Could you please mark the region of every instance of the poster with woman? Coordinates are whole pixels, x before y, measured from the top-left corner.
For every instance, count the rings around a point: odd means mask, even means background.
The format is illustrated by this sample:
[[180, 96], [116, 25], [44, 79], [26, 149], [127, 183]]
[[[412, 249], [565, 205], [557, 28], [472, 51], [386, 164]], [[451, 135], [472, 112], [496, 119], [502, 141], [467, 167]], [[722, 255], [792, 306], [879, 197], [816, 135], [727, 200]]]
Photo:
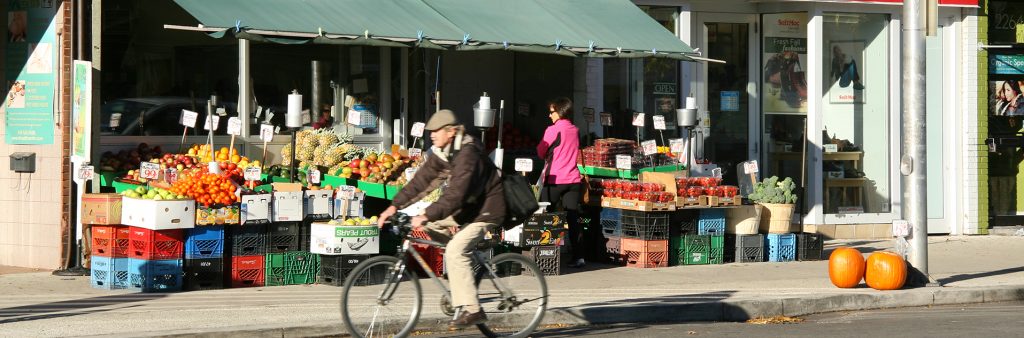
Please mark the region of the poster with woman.
[[1024, 116], [1024, 95], [1021, 88], [1024, 87], [1024, 78], [1019, 79], [1014, 79], [995, 81], [990, 81], [989, 86], [989, 92], [992, 93], [990, 97], [990, 115], [995, 116]]
[[807, 64], [807, 13], [781, 13], [779, 14], [766, 14], [764, 21], [763, 56], [763, 108], [765, 113], [788, 114], [805, 114], [807, 110], [807, 85], [805, 68]]

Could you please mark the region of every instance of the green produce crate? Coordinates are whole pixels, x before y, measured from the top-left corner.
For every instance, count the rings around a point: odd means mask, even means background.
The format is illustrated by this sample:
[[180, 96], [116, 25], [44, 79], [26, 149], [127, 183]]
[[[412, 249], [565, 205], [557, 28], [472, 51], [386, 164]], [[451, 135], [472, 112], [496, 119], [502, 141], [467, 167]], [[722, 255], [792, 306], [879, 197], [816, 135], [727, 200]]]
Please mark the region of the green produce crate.
[[608, 168], [588, 166], [578, 166], [581, 172], [582, 173], [590, 176], [607, 177], [615, 178], [619, 177], [619, 173], [617, 169], [612, 168]]
[[635, 169], [631, 169], [633, 170], [618, 170], [618, 177], [624, 179], [629, 179], [634, 180], [638, 179], [639, 173], [639, 171]]
[[386, 185], [385, 190], [386, 188], [385, 194], [386, 192], [386, 199], [391, 200], [392, 200], [396, 197], [399, 192], [403, 187], [404, 186], [390, 185]]
[[273, 190], [273, 186], [270, 184], [267, 184], [263, 185], [255, 186], [254, 191], [261, 192], [271, 193]]
[[111, 187], [115, 179], [116, 178], [124, 175], [127, 172], [99, 172], [97, 176], [99, 177], [101, 187]]
[[651, 167], [647, 168], [643, 168], [639, 169], [639, 172], [673, 172], [677, 171], [684, 170], [685, 166], [683, 165], [665, 165], [663, 166]]
[[120, 193], [127, 190], [132, 190], [138, 187], [143, 186], [124, 182], [116, 181], [112, 181], [112, 186], [115, 190], [115, 193]]
[[288, 285], [311, 284], [315, 283], [317, 274], [319, 270], [320, 259], [319, 255], [300, 251], [292, 251], [294, 252], [276, 253], [267, 253], [265, 260], [265, 286], [271, 286]]
[[384, 199], [386, 199], [386, 189], [384, 184], [376, 183], [372, 183], [359, 180], [357, 183], [357, 188], [365, 192], [366, 196]]
[[354, 180], [332, 175], [323, 175], [323, 179], [322, 179], [320, 184], [321, 186], [330, 185], [335, 188], [341, 186], [355, 186]]

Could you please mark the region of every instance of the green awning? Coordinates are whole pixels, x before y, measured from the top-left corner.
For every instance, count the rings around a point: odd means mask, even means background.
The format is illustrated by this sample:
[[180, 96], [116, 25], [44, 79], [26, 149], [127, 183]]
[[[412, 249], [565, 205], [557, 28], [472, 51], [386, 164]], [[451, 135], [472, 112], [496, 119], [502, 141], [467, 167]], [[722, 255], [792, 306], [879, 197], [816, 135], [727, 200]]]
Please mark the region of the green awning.
[[252, 0], [240, 1], [174, 0], [201, 23], [200, 27], [190, 27], [166, 25], [167, 28], [205, 31], [216, 37], [230, 36], [264, 42], [281, 43], [310, 43], [439, 48], [458, 50], [490, 50], [499, 49], [589, 57], [666, 57], [692, 61], [698, 54], [628, 0]]

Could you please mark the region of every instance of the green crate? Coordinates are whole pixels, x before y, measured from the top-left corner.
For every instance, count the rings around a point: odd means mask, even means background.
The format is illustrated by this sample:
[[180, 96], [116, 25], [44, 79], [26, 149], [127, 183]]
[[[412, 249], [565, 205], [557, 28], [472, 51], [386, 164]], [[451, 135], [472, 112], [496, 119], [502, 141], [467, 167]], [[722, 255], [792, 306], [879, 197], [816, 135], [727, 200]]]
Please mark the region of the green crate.
[[336, 188], [342, 186], [354, 186], [354, 180], [332, 175], [323, 175], [323, 178], [320, 183], [321, 186], [330, 185]]
[[696, 235], [687, 235], [679, 237], [671, 237], [670, 242], [670, 265], [693, 265], [722, 264], [724, 261], [724, 236]]
[[639, 173], [639, 171], [635, 169], [630, 169], [632, 170], [618, 170], [618, 177], [624, 179], [629, 179], [634, 180], [638, 179]]
[[357, 188], [365, 192], [366, 196], [371, 197], [386, 199], [386, 189], [384, 184], [378, 183], [372, 183], [359, 180], [357, 183]]
[[392, 185], [386, 185], [385, 190], [385, 194], [386, 194], [385, 198], [389, 200], [393, 200], [397, 195], [399, 192], [403, 187], [404, 186]]
[[619, 173], [617, 169], [609, 168], [598, 167], [588, 166], [578, 166], [581, 173], [591, 176], [616, 178], [619, 177]]
[[124, 175], [127, 172], [100, 172], [95, 176], [98, 176], [100, 181], [100, 187], [111, 187], [115, 179]]
[[665, 165], [663, 166], [651, 167], [639, 169], [639, 172], [672, 172], [684, 170], [684, 165]]
[[123, 182], [117, 181], [113, 181], [111, 186], [115, 189], [115, 193], [120, 193], [127, 190], [132, 190], [144, 185], [139, 185]]
[[265, 260], [265, 286], [271, 286], [290, 285], [311, 284], [315, 283], [317, 274], [319, 270], [320, 260], [320, 256], [309, 252], [293, 251], [294, 252], [276, 253], [267, 253]]
[[262, 192], [271, 193], [273, 190], [273, 186], [270, 184], [266, 184], [264, 185], [260, 185], [255, 187], [253, 190], [258, 192]]

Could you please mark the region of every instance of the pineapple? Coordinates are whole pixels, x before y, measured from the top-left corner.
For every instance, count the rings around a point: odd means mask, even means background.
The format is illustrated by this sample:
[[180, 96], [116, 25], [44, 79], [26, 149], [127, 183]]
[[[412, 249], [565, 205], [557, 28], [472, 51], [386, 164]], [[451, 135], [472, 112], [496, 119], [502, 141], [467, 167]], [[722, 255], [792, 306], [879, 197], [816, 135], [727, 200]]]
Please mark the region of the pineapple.
[[321, 144], [315, 148], [312, 154], [312, 158], [311, 162], [317, 165], [326, 165], [326, 155], [330, 145]]
[[292, 148], [291, 144], [287, 144], [282, 148], [281, 153], [281, 155], [283, 159], [283, 164], [288, 165], [290, 164], [291, 160]]
[[346, 148], [342, 145], [336, 145], [328, 150], [325, 157], [325, 161], [327, 166], [333, 166], [343, 161], [346, 152]]
[[338, 136], [330, 131], [324, 130], [319, 132], [317, 136], [318, 140], [320, 146], [333, 146], [334, 144], [339, 142]]

